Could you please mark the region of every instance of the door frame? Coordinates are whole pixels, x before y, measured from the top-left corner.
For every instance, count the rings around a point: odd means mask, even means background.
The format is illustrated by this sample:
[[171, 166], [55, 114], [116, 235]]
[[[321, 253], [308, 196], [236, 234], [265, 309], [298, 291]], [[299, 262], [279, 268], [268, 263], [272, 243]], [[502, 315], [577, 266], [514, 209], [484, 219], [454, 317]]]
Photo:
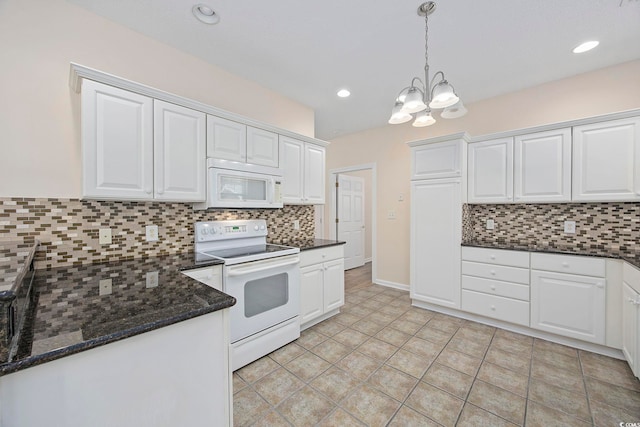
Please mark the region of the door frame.
[[329, 231], [330, 239], [337, 240], [335, 223], [336, 215], [336, 202], [337, 194], [335, 184], [337, 175], [365, 170], [371, 170], [371, 219], [372, 241], [372, 282], [377, 283], [377, 217], [376, 213], [377, 201], [377, 167], [376, 163], [368, 163], [364, 164], [356, 165], [333, 169], [329, 170], [329, 181], [331, 189], [331, 195], [329, 205]]

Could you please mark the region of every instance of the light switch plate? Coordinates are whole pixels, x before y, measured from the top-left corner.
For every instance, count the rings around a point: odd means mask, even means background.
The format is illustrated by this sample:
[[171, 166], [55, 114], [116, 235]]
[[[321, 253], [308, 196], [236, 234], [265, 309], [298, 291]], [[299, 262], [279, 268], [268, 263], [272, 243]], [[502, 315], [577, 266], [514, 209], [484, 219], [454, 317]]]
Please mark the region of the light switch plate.
[[159, 236], [158, 227], [157, 225], [148, 225], [145, 227], [146, 235], [146, 241], [149, 242], [154, 242], [159, 240]]
[[298, 221], [297, 219], [293, 221], [293, 229], [296, 230], [300, 230], [300, 224], [299, 219]]
[[102, 229], [99, 229], [99, 244], [104, 245], [108, 245], [112, 244], [112, 233], [110, 228], [106, 228]]
[[575, 234], [576, 232], [576, 222], [574, 221], [564, 221], [564, 233], [571, 234]]
[[486, 230], [493, 230], [495, 227], [495, 221], [492, 219], [487, 219], [486, 222]]

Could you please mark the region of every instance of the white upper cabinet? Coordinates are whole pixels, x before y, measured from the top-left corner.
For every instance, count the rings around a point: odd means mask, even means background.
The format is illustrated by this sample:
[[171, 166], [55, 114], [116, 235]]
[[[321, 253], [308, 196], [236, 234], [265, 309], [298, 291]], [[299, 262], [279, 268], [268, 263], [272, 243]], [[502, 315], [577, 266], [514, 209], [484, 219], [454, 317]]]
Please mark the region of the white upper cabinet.
[[305, 149], [304, 176], [305, 174], [304, 185], [305, 192], [304, 201], [307, 204], [324, 204], [325, 200], [325, 148], [312, 144], [306, 144]]
[[127, 199], [148, 200], [153, 198], [153, 102], [150, 98], [102, 84], [87, 80], [83, 82], [82, 99], [82, 119], [83, 197], [102, 199]]
[[206, 197], [205, 187], [205, 176], [206, 114], [201, 112], [161, 101], [154, 100], [154, 199], [180, 201], [204, 201]]
[[289, 204], [324, 204], [325, 200], [325, 147], [308, 143], [280, 135], [280, 146], [283, 171], [283, 179], [282, 192], [283, 202]]
[[281, 189], [282, 197], [284, 203], [301, 203], [304, 196], [304, 161], [305, 143], [294, 139], [281, 136], [280, 141], [281, 158], [283, 163], [283, 183]]
[[274, 167], [279, 167], [279, 143], [278, 134], [260, 129], [251, 127], [247, 127], [246, 142], [246, 162], [253, 164]]
[[207, 140], [206, 147], [207, 157], [211, 157], [240, 162], [245, 162], [246, 158], [246, 125], [236, 122], [207, 114]]
[[513, 138], [509, 137], [470, 144], [468, 148], [468, 203], [507, 203], [512, 201], [513, 197]]
[[606, 201], [627, 200], [632, 201], [640, 199], [640, 117], [629, 118], [579, 126], [573, 128], [573, 199], [579, 201]]
[[417, 146], [412, 149], [411, 163], [412, 167], [412, 180], [454, 177], [461, 177], [461, 144], [458, 140], [433, 144], [428, 144]]
[[564, 128], [552, 131], [516, 136], [514, 142], [514, 201], [526, 203], [535, 202], [565, 202], [571, 200], [571, 128]]
[[207, 157], [273, 167], [279, 167], [279, 151], [278, 134], [215, 116], [207, 115]]

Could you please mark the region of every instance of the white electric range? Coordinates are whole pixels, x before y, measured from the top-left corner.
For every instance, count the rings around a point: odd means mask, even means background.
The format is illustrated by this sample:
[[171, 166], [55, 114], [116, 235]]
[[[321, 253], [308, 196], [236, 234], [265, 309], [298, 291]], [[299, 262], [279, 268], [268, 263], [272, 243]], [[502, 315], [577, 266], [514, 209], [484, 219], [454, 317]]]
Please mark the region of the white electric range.
[[236, 370], [282, 346], [298, 338], [300, 334], [299, 312], [300, 308], [299, 248], [268, 244], [266, 240], [268, 232], [265, 220], [227, 220], [223, 221], [197, 222], [195, 226], [195, 246], [196, 260], [219, 259], [224, 261], [222, 291], [236, 298], [237, 304], [230, 308], [230, 325], [232, 364], [232, 369]]

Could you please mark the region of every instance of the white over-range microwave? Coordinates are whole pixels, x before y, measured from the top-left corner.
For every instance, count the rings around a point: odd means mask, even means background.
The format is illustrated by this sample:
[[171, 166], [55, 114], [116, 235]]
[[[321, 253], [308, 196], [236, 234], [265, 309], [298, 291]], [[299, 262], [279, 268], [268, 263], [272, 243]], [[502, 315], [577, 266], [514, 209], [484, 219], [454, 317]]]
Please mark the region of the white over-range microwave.
[[207, 202], [194, 205], [196, 209], [217, 208], [282, 208], [283, 204], [281, 195], [282, 175], [281, 169], [210, 158], [207, 161]]

